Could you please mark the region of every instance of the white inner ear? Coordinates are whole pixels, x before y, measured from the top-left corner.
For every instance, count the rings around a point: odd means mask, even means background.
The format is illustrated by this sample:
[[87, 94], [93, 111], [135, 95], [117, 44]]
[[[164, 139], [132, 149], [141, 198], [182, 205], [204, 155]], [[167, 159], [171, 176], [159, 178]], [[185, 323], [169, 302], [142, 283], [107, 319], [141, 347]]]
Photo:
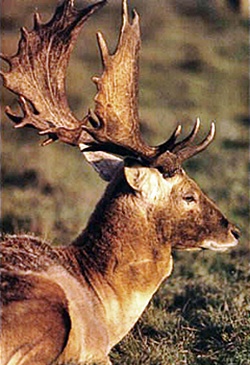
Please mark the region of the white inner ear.
[[120, 158], [106, 152], [99, 151], [91, 152], [83, 152], [83, 149], [87, 147], [87, 146], [83, 144], [79, 144], [79, 147], [85, 158], [98, 173], [103, 180], [107, 181], [111, 181], [112, 177], [113, 178], [119, 168], [120, 169], [123, 165], [123, 159]]
[[137, 166], [132, 167], [125, 167], [124, 170], [127, 181], [132, 188], [136, 191], [140, 193], [145, 197], [150, 200], [155, 200], [161, 197], [166, 192], [165, 190], [167, 186], [164, 186], [164, 180], [161, 175], [156, 169], [152, 168]]

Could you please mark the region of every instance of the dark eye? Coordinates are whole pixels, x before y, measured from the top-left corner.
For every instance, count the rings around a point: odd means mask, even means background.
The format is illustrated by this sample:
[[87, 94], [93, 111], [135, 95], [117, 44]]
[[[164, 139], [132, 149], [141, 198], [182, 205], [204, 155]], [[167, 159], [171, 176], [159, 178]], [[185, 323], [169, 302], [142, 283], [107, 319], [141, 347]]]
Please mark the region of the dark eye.
[[165, 172], [162, 173], [164, 179], [170, 178], [177, 174], [179, 171], [179, 169], [177, 168], [171, 171]]
[[163, 178], [166, 179], [170, 177], [170, 176], [169, 172], [165, 172], [163, 173], [162, 174]]
[[183, 200], [188, 203], [191, 203], [196, 201], [195, 197], [194, 196], [190, 194], [190, 195], [183, 196]]

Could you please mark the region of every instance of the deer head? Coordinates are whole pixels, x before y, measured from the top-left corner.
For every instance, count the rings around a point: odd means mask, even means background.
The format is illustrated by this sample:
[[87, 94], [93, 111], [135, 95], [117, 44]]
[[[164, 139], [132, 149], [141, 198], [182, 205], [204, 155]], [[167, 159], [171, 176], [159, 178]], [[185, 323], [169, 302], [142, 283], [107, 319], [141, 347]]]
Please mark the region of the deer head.
[[137, 166], [133, 168], [125, 168], [125, 173], [127, 180], [139, 196], [140, 204], [145, 204], [146, 200], [150, 209], [154, 211], [152, 221], [156, 223], [157, 230], [162, 242], [170, 242], [173, 249], [184, 250], [190, 250], [209, 249], [217, 251], [224, 251], [228, 248], [236, 245], [239, 237], [239, 232], [222, 214], [213, 202], [204, 194], [196, 183], [181, 169], [177, 173], [170, 177], [165, 177], [156, 169]]
[[115, 171], [120, 167], [127, 183], [136, 197], [152, 206], [160, 222], [158, 227], [164, 241], [170, 242], [174, 249], [189, 249], [208, 248], [216, 250], [223, 250], [236, 244], [240, 233], [222, 214], [215, 205], [200, 189], [196, 183], [187, 176], [182, 167], [183, 162], [207, 148], [215, 137], [215, 124], [211, 123], [210, 131], [204, 140], [198, 144], [194, 144], [200, 125], [198, 118], [191, 132], [185, 139], [178, 141], [182, 126], [178, 125], [169, 139], [159, 146], [149, 146], [140, 135], [138, 105], [138, 87], [140, 34], [138, 14], [134, 11], [132, 23], [129, 19], [126, 0], [123, 1], [123, 23], [117, 48], [114, 54], [110, 55], [102, 33], [97, 34], [103, 67], [103, 74], [99, 77], [92, 77], [97, 87], [97, 94], [95, 98], [95, 111], [89, 110], [86, 116], [80, 122], [69, 109], [65, 93], [65, 72], [74, 43], [86, 19], [95, 11], [105, 4], [105, 0], [81, 10], [74, 9], [73, 0], [65, 0], [56, 10], [54, 17], [46, 24], [41, 23], [38, 13], [34, 17], [34, 27], [30, 32], [23, 28], [17, 54], [11, 57], [1, 56], [10, 66], [10, 70], [2, 73], [5, 86], [19, 96], [19, 102], [23, 113], [22, 117], [13, 113], [9, 107], [5, 108], [7, 115], [16, 123], [15, 127], [31, 126], [39, 130], [42, 135], [46, 134], [50, 137], [42, 144], [46, 145], [58, 139], [69, 144], [79, 146], [85, 157], [106, 181], [112, 180]]

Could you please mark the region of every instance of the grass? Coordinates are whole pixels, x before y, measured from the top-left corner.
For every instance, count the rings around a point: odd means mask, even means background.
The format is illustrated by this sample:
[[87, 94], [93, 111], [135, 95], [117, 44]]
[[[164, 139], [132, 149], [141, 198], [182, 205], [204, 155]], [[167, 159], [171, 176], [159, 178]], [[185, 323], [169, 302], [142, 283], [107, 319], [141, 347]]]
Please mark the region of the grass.
[[[175, 266], [173, 274], [161, 287], [140, 320], [126, 338], [112, 350], [111, 357], [114, 364], [201, 365], [250, 365], [250, 305], [249, 288], [250, 277], [249, 256], [249, 200], [247, 176], [249, 133], [248, 92], [248, 28], [246, 20], [226, 7], [225, 2], [205, 2], [156, 1], [136, 0], [131, 2], [141, 15], [142, 39], [140, 93], [140, 112], [144, 136], [151, 143], [159, 143], [167, 137], [178, 121], [183, 123], [185, 133], [190, 128], [192, 119], [200, 115], [202, 122], [201, 137], [207, 132], [211, 118], [215, 119], [217, 128], [216, 140], [206, 152], [194, 158], [185, 165], [187, 171], [219, 206], [226, 215], [240, 227], [242, 236], [239, 246], [226, 254], [207, 253], [175, 253]], [[31, 231], [49, 240], [54, 244], [67, 244], [81, 231], [100, 196], [105, 185], [82, 159], [77, 149], [58, 144], [43, 148], [38, 147], [40, 139], [34, 132], [27, 129], [15, 131], [3, 113], [2, 118], [2, 231], [15, 233]], [[94, 33], [102, 28], [110, 44], [114, 48], [120, 22], [120, 8], [118, 2], [110, 1], [109, 5], [89, 21], [72, 56], [68, 73], [67, 84], [70, 104], [77, 116], [82, 117], [89, 106], [93, 105], [95, 89], [90, 80], [91, 76], [101, 71]], [[3, 0], [2, 5], [2, 51], [12, 55], [15, 51], [18, 38], [18, 27], [25, 25], [31, 27], [31, 13], [38, 8], [43, 14], [43, 19], [48, 19], [56, 2], [45, 0], [33, 1]], [[2, 105], [14, 105], [13, 96], [7, 91], [2, 92]]]

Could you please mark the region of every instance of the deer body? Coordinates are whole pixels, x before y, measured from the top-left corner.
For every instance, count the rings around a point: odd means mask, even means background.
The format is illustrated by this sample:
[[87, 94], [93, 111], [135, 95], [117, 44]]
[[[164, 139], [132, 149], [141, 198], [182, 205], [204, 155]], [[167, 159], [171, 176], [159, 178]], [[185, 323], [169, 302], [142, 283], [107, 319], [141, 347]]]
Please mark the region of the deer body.
[[[85, 20], [105, 2], [101, 1], [83, 10], [75, 10], [72, 0], [65, 0], [57, 9], [51, 21], [45, 24], [41, 23], [39, 16], [35, 15], [34, 28], [30, 33], [23, 29], [18, 52], [12, 58], [1, 56], [10, 64], [10, 71], [2, 73], [5, 86], [19, 95], [23, 116], [18, 116], [7, 107], [6, 113], [20, 127], [28, 124], [49, 135], [48, 143], [56, 139], [79, 146], [87, 160], [109, 184], [83, 232], [69, 246], [53, 248], [40, 239], [30, 236], [7, 236], [1, 244], [2, 262], [1, 300], [2, 304], [1, 365], [43, 365], [72, 362], [110, 364], [108, 355], [112, 347], [124, 337], [137, 321], [160, 284], [171, 274], [173, 264], [171, 253], [173, 249], [192, 250], [209, 249], [223, 251], [238, 244], [239, 232], [222, 214], [216, 206], [184, 172], [181, 163], [207, 147], [214, 138], [215, 128], [213, 123], [207, 136], [199, 145], [192, 145], [200, 124], [198, 119], [190, 135], [180, 142], [176, 142], [181, 130], [179, 125], [170, 138], [160, 146], [152, 147], [147, 145], [140, 136], [137, 105], [138, 53], [140, 43], [138, 14], [129, 24], [127, 2], [123, 0], [123, 24], [118, 47], [114, 55], [109, 55], [103, 36], [99, 32], [98, 37], [104, 68], [103, 76], [92, 79], [97, 85], [96, 107], [95, 112], [90, 112], [81, 123], [70, 113], [63, 90], [64, 82], [62, 75], [65, 70], [74, 41]], [[40, 61], [45, 55], [50, 68], [45, 68]], [[39, 87], [39, 93], [33, 93], [33, 87]], [[40, 84], [33, 83], [39, 77]], [[48, 79], [53, 87], [47, 87]]]
[[[195, 183], [184, 175], [175, 177], [170, 181], [166, 182], [159, 173], [149, 168], [138, 194], [131, 189], [122, 173], [110, 183], [104, 196], [98, 205], [83, 233], [68, 247], [52, 248], [36, 239], [28, 236], [9, 238], [3, 246], [3, 254], [6, 259], [3, 263], [3, 269], [21, 277], [31, 289], [22, 293], [26, 297], [37, 298], [37, 291], [42, 296], [36, 309], [38, 313], [38, 326], [45, 315], [49, 319], [43, 335], [43, 347], [49, 339], [51, 349], [46, 360], [42, 359], [41, 364], [48, 364], [57, 359], [59, 363], [74, 361], [81, 362], [108, 361], [109, 350], [124, 337], [137, 321], [160, 284], [172, 272], [171, 241], [173, 225], [172, 220], [179, 207], [175, 195], [183, 184], [187, 190], [192, 186], [193, 192]], [[8, 287], [2, 296], [7, 307], [3, 307], [3, 336], [5, 325], [13, 329], [13, 340], [3, 344], [3, 364], [27, 364], [38, 363], [36, 351], [37, 343], [32, 344], [28, 356], [24, 345], [24, 354], [20, 348], [15, 353], [16, 345], [20, 340], [16, 323], [16, 316], [19, 316], [19, 301], [13, 298]], [[184, 233], [189, 229], [194, 219], [198, 221], [202, 218], [206, 237], [219, 235], [216, 240], [220, 239], [226, 247], [236, 245], [236, 240], [232, 232], [233, 227], [227, 228], [219, 223], [225, 219], [221, 214], [197, 187], [200, 201], [205, 198], [207, 211], [205, 215], [209, 222], [205, 224], [204, 213], [204, 207], [197, 207], [196, 215], [192, 214], [190, 219], [185, 219]], [[190, 248], [197, 249], [203, 245], [202, 231], [198, 236], [194, 225], [195, 236]], [[41, 316], [44, 287], [46, 296], [50, 287], [53, 294], [48, 295], [52, 305], [46, 304], [47, 308]], [[176, 245], [181, 245], [184, 232], [177, 230], [174, 234]], [[18, 249], [26, 254], [19, 264], [15, 259], [15, 253], [19, 255]], [[36, 335], [29, 327], [31, 345]], [[49, 333], [57, 322], [55, 338]], [[17, 314], [9, 319], [9, 311]], [[129, 168], [127, 180], [131, 179]], [[190, 217], [190, 207], [186, 210]], [[27, 311], [32, 304], [27, 303]], [[214, 222], [209, 219], [213, 214]], [[175, 198], [175, 205], [170, 201]], [[218, 232], [214, 229], [219, 224]]]

